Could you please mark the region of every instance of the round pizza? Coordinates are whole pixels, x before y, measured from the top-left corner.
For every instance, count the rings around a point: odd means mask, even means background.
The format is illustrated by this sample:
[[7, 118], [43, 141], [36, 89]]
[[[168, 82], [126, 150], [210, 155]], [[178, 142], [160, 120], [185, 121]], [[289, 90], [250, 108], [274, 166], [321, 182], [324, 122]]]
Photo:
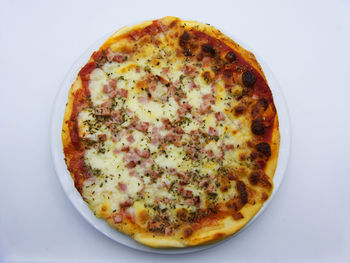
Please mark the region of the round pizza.
[[184, 21], [174, 17], [166, 17], [158, 20], [144, 22], [135, 26], [122, 28], [115, 33], [94, 53], [79, 73], [70, 90], [63, 123], [62, 137], [65, 160], [75, 186], [96, 217], [105, 219], [113, 228], [130, 236], [137, 241], [150, 247], [186, 247], [218, 241], [237, 232], [253, 218], [273, 191], [273, 177], [277, 163], [279, 147], [279, 128], [277, 114], [272, 95], [263, 72], [254, 55], [210, 25], [191, 21]]

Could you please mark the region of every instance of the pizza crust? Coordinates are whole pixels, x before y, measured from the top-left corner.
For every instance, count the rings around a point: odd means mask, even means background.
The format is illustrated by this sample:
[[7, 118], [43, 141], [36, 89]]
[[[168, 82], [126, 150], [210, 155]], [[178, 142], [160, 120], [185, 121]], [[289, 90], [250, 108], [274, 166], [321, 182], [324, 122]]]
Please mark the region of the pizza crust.
[[[70, 117], [72, 113], [73, 109], [74, 95], [76, 91], [82, 89], [82, 82], [80, 77], [78, 77], [72, 85], [69, 92], [68, 96], [68, 100], [66, 106], [63, 123], [62, 126], [62, 133], [61, 135], [66, 164], [69, 164], [71, 160], [73, 153], [74, 149], [71, 140], [69, 127]], [[72, 177], [73, 180], [75, 180], [74, 175], [73, 173], [70, 173]]]
[[[128, 221], [122, 224], [116, 224], [112, 218], [106, 218], [107, 222], [114, 228], [131, 236], [137, 241], [147, 246], [156, 248], [185, 247], [206, 244], [219, 241], [237, 232], [241, 229], [254, 217], [264, 204], [264, 201], [253, 204], [246, 204], [240, 211], [244, 218], [235, 221], [231, 215], [218, 221], [213, 225], [202, 228], [194, 232], [189, 238], [185, 239], [180, 235], [166, 236], [155, 235], [151, 233], [143, 231], [134, 224]], [[172, 21], [177, 20], [187, 28], [193, 27], [205, 33], [222, 41], [236, 52], [240, 54], [244, 59], [262, 75], [266, 82], [266, 78], [261, 67], [252, 53], [246, 50], [218, 30], [206, 24], [193, 21], [182, 21], [175, 17], [165, 17], [160, 21], [168, 21], [164, 24], [168, 24]], [[74, 95], [77, 90], [83, 88], [81, 79], [79, 76], [71, 87], [65, 112], [62, 130], [62, 141], [67, 164], [70, 163], [74, 149], [73, 149], [69, 131], [69, 123], [73, 108]], [[271, 152], [272, 154], [267, 163], [265, 173], [272, 180], [277, 164], [280, 140], [279, 133], [278, 117], [276, 112], [274, 123], [271, 145]], [[115, 32], [103, 45], [101, 48], [108, 46], [131, 31], [142, 29], [150, 25], [153, 21], [145, 21], [138, 25], [124, 27]], [[75, 180], [73, 172], [71, 173], [73, 180]]]

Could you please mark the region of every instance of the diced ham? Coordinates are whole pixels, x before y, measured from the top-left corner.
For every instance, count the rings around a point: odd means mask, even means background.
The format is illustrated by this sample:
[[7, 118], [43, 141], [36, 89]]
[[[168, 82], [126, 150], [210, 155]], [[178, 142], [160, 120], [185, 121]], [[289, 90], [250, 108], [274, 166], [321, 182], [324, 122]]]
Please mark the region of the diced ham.
[[149, 126], [149, 122], [139, 122], [136, 126], [135, 128], [140, 131], [143, 132], [147, 132]]
[[[144, 186], [143, 184], [141, 188], [137, 193], [137, 195], [143, 196], [141, 195], [143, 195], [146, 188], [145, 184]], [[141, 180], [143, 180], [142, 178]]]
[[121, 130], [117, 135], [113, 135], [112, 138], [113, 141], [115, 142], [119, 141], [123, 136], [124, 138], [124, 136], [127, 132], [127, 130], [125, 129]]
[[137, 164], [133, 161], [129, 161], [131, 162], [128, 162], [125, 166], [130, 169], [130, 168], [134, 168], [136, 165]]
[[116, 123], [121, 124], [123, 121], [122, 111], [120, 110], [115, 110], [111, 111], [111, 123]]
[[127, 108], [126, 110], [126, 114], [130, 117], [133, 116], [133, 111]]
[[211, 94], [205, 94], [207, 95], [203, 95], [202, 98], [203, 102], [213, 104], [215, 104], [215, 97]]
[[129, 171], [129, 175], [131, 176], [138, 177], [138, 173], [134, 170], [130, 170], [132, 171]]
[[127, 56], [119, 54], [116, 54], [113, 58], [112, 60], [120, 63], [121, 62], [125, 61], [127, 60]]
[[184, 198], [190, 198], [194, 195], [193, 194], [191, 190], [183, 190], [182, 193], [181, 193]]
[[142, 104], [146, 104], [149, 100], [148, 96], [141, 96], [137, 98], [138, 102], [140, 102]]
[[131, 206], [133, 204], [133, 200], [129, 199], [125, 200], [125, 201], [120, 203], [120, 207], [122, 208], [126, 208]]
[[138, 65], [135, 69], [137, 73], [140, 73], [141, 71], [141, 69]]
[[172, 127], [169, 119], [167, 118], [163, 118], [162, 121], [163, 125], [164, 123], [165, 129], [170, 130]]
[[205, 187], [204, 188], [208, 186], [208, 180], [204, 178], [205, 179], [203, 179], [199, 182], [199, 186], [201, 187]]
[[133, 136], [134, 135], [129, 135], [126, 139], [129, 143], [133, 143], [135, 140]]
[[103, 92], [107, 94], [113, 90], [112, 86], [111, 88], [110, 85], [106, 84], [104, 85], [102, 91], [103, 89]]
[[109, 49], [108, 49], [104, 52], [106, 52], [106, 57], [109, 62], [114, 61], [118, 62], [122, 62], [127, 60], [127, 56], [119, 53], [113, 52]]
[[141, 35], [139, 31], [135, 30], [130, 33], [130, 36], [133, 40], [137, 40], [141, 38]]
[[215, 156], [215, 155], [212, 150], [207, 150], [206, 153], [209, 158], [214, 158]]
[[167, 204], [170, 202], [170, 199], [166, 197], [164, 199], [163, 197], [163, 201], [166, 205]]
[[167, 226], [164, 230], [164, 234], [168, 236], [172, 234], [172, 227], [171, 226]]
[[234, 149], [234, 145], [232, 144], [225, 144], [223, 147], [223, 148], [225, 151], [229, 150]]
[[159, 145], [160, 141], [161, 136], [160, 138], [159, 134], [156, 138], [156, 136], [153, 136], [151, 140], [151, 144], [156, 145], [156, 146]]
[[[157, 86], [156, 84], [150, 84], [149, 86], [149, 90], [154, 91], [156, 90]], [[147, 94], [148, 96], [149, 99], [152, 95], [153, 94]]]
[[129, 146], [123, 146], [121, 149], [122, 152], [129, 152], [130, 148]]
[[146, 168], [152, 166], [154, 163], [153, 159], [148, 157], [149, 158], [147, 158], [142, 162], [140, 166], [143, 168]]
[[117, 223], [122, 223], [123, 222], [123, 218], [122, 214], [118, 214], [114, 216], [114, 222]]
[[168, 169], [169, 174], [176, 174], [176, 169], [171, 167]]
[[140, 150], [137, 148], [136, 147], [135, 152], [141, 157], [146, 158], [150, 157], [150, 151], [148, 150]]
[[199, 156], [198, 153], [197, 149], [193, 146], [186, 145], [185, 148], [187, 153], [192, 160], [194, 160], [198, 159]]
[[182, 70], [184, 71], [185, 75], [189, 76], [193, 76], [198, 74], [198, 71], [197, 73], [196, 68], [190, 65], [185, 65]]
[[207, 113], [210, 113], [211, 111], [211, 105], [204, 103], [203, 102], [200, 106], [199, 112], [202, 116], [203, 115]]
[[100, 50], [98, 51], [97, 51], [92, 54], [92, 58], [96, 61], [97, 61], [102, 58], [103, 54], [101, 50]]
[[212, 184], [210, 184], [205, 190], [206, 193], [212, 193], [214, 189], [214, 185]]
[[122, 97], [125, 98], [127, 98], [128, 94], [128, 90], [124, 89], [118, 89], [117, 93]]
[[193, 200], [195, 205], [197, 206], [200, 205], [200, 201], [201, 203], [200, 198], [199, 196], [196, 196], [191, 199]]
[[124, 158], [126, 162], [127, 161], [135, 161], [133, 162], [138, 163], [141, 159], [136, 153], [130, 152], [126, 154]]
[[215, 180], [216, 179], [216, 175], [214, 174], [210, 174], [209, 177], [211, 181]]
[[198, 89], [201, 87], [195, 83], [193, 79], [191, 79], [190, 86], [191, 89]]
[[114, 88], [112, 91], [108, 93], [109, 98], [115, 98], [117, 94], [117, 92]]
[[106, 57], [108, 61], [112, 61], [115, 54], [109, 49], [107, 49], [106, 52]]
[[152, 130], [151, 144], [158, 146], [160, 142], [161, 136], [159, 133], [160, 129], [159, 127], [153, 127]]
[[155, 21], [154, 23], [158, 28], [161, 32], [167, 31], [168, 29], [167, 25], [163, 24], [162, 22], [158, 20], [159, 21]]
[[116, 85], [117, 81], [115, 79], [111, 79], [110, 81], [109, 79], [109, 83], [104, 85], [103, 88], [103, 92], [107, 94], [111, 98], [115, 98], [117, 93], [116, 90]]
[[192, 109], [192, 106], [190, 104], [186, 103], [179, 106], [181, 107], [178, 110], [178, 114], [181, 116], [183, 116]]
[[111, 109], [108, 107], [102, 106], [98, 106], [100, 107], [96, 107], [95, 110], [95, 115], [100, 116], [110, 116], [111, 114]]
[[181, 173], [177, 173], [177, 175], [181, 178], [183, 182], [187, 184], [189, 181], [189, 176], [187, 174]]
[[109, 86], [114, 89], [115, 89], [117, 85], [117, 80], [116, 79], [113, 79], [109, 80]]
[[141, 160], [140, 156], [139, 156], [135, 153], [131, 152], [127, 152], [124, 157], [123, 160], [127, 163], [126, 166], [128, 168], [133, 168], [138, 164], [139, 164]]
[[127, 188], [127, 185], [123, 183], [119, 182], [118, 183], [118, 189], [123, 192], [126, 192]]
[[176, 127], [172, 130], [175, 130], [173, 131], [179, 134], [184, 134], [185, 133], [183, 129], [180, 127]]
[[169, 72], [169, 68], [167, 67], [168, 68], [163, 68], [161, 72], [161, 74], [165, 75]]
[[157, 171], [153, 171], [155, 170], [147, 169], [149, 170], [145, 170], [145, 174], [149, 176], [153, 179], [156, 180], [158, 177], [160, 173]]
[[99, 134], [98, 136], [98, 140], [101, 141], [106, 141], [107, 137], [107, 135], [105, 134]]
[[136, 170], [132, 169], [129, 171], [129, 175], [137, 178], [142, 181], [143, 181], [143, 177], [142, 179], [140, 175]]
[[212, 127], [209, 127], [208, 135], [209, 134], [211, 136], [218, 136], [218, 131]]
[[112, 105], [112, 101], [110, 100], [108, 100], [101, 104], [102, 107], [110, 108]]
[[203, 65], [203, 67], [207, 67], [210, 66], [210, 62], [211, 58], [209, 57], [204, 57], [202, 61]]
[[215, 118], [219, 121], [221, 121], [225, 120], [225, 114], [221, 112], [216, 112], [215, 114]]
[[165, 141], [171, 142], [172, 143], [176, 146], [178, 147], [181, 146], [181, 136], [178, 134], [172, 132], [168, 133], [165, 137]]
[[158, 196], [155, 196], [154, 199], [154, 203], [157, 204], [158, 204], [160, 200]]
[[147, 225], [147, 228], [151, 231], [158, 231], [162, 229], [163, 225], [161, 222], [152, 220], [153, 221], [149, 221]]

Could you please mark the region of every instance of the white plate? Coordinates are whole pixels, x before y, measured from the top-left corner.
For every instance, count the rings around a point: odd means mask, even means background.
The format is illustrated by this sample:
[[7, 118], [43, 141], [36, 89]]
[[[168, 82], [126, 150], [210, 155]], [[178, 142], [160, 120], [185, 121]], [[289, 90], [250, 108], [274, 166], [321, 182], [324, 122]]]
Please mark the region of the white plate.
[[279, 119], [281, 141], [277, 168], [273, 179], [274, 187], [272, 194], [269, 199], [263, 206], [259, 212], [237, 233], [219, 242], [212, 244], [186, 248], [170, 249], [157, 249], [148, 247], [136, 242], [130, 237], [115, 230], [109, 226], [105, 220], [95, 217], [74, 186], [73, 181], [67, 169], [64, 159], [63, 148], [61, 138], [61, 131], [64, 112], [68, 97], [69, 90], [72, 84], [75, 80], [79, 71], [86, 63], [89, 59], [93, 51], [97, 50], [112, 33], [111, 33], [96, 42], [88, 48], [74, 64], [63, 81], [59, 90], [53, 107], [51, 123], [51, 151], [56, 173], [67, 196], [74, 206], [85, 219], [95, 228], [113, 240], [128, 247], [143, 251], [162, 254], [181, 254], [194, 252], [213, 247], [235, 236], [240, 233], [250, 225], [264, 211], [271, 201], [276, 193], [282, 181], [287, 166], [289, 155], [291, 137], [289, 116], [287, 106], [279, 84], [269, 68], [258, 55], [243, 43], [235, 38], [232, 39], [248, 50], [253, 52], [262, 67], [267, 79], [272, 92]]

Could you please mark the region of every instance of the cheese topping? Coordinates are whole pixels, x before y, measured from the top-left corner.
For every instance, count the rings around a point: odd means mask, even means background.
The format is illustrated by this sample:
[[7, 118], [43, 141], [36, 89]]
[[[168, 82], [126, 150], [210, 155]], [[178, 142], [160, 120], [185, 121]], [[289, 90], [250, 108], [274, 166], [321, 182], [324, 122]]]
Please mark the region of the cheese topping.
[[[165, 233], [175, 230], [185, 219], [191, 221], [219, 204], [243, 196], [241, 183], [236, 175], [229, 177], [229, 173], [235, 173], [246, 178], [250, 172], [258, 169], [252, 151], [252, 132], [261, 132], [260, 118], [255, 128], [250, 125], [251, 121], [242, 112], [258, 104], [258, 98], [244, 98], [252, 76], [236, 77], [242, 72], [238, 65], [234, 74], [227, 70], [227, 66], [213, 57], [221, 55], [205, 42], [200, 48], [186, 43], [189, 37], [178, 26], [174, 29], [166, 29], [151, 36], [147, 34], [138, 38], [133, 42], [121, 40], [110, 46], [104, 46], [100, 56], [96, 58], [97, 66], [90, 74], [88, 88], [90, 103], [78, 115], [78, 124], [79, 134], [84, 146], [84, 168], [90, 176], [83, 183], [82, 194], [92, 210], [99, 217], [115, 216], [115, 223], [121, 223], [127, 215], [140, 225], [151, 231]], [[175, 34], [176, 30], [181, 30], [183, 35]], [[221, 72], [214, 63], [221, 64]], [[261, 149], [266, 152], [266, 146], [262, 145]], [[249, 179], [240, 179], [247, 183]]]

